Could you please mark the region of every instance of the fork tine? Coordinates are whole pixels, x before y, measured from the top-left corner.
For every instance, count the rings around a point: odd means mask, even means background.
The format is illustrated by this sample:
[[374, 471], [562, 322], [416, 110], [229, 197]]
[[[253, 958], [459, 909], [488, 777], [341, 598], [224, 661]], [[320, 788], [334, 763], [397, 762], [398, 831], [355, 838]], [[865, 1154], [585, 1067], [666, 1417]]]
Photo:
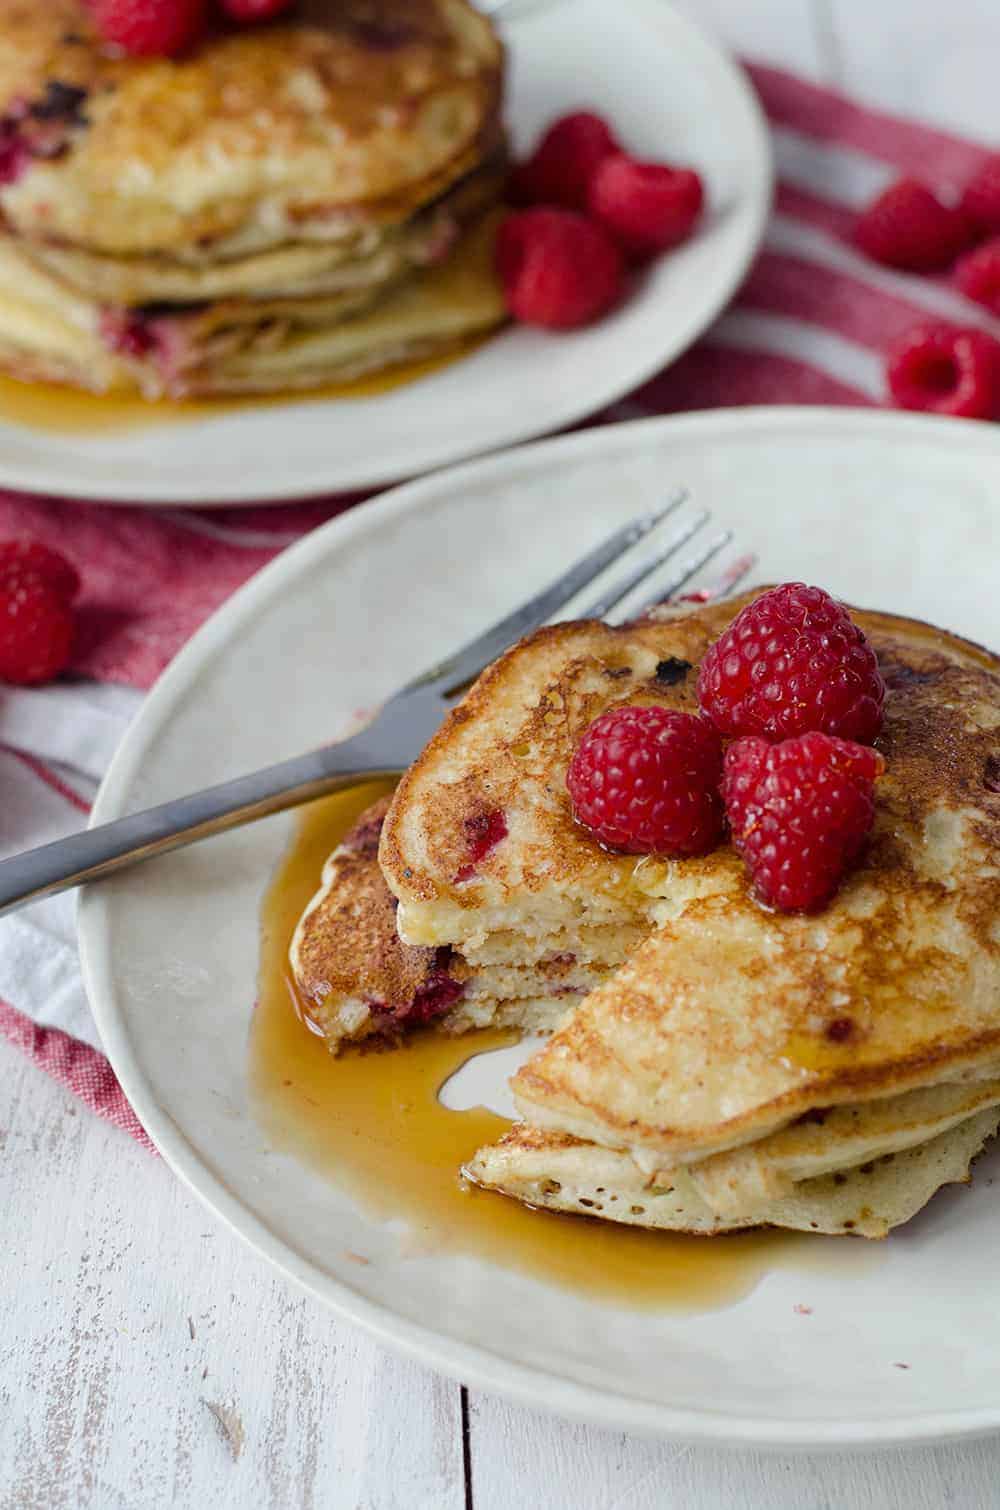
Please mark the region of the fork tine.
[[464, 685], [519, 639], [551, 618], [560, 608], [681, 506], [687, 496], [686, 490], [679, 490], [662, 509], [639, 517], [617, 530], [534, 597], [409, 684], [408, 689], [434, 687], [444, 696]]
[[633, 616], [638, 616], [660, 603], [664, 603], [675, 597], [685, 585], [732, 541], [734, 533], [730, 530], [725, 530], [715, 537], [696, 555], [683, 562], [674, 577], [667, 583], [660, 587], [653, 597], [646, 600], [633, 610]]
[[602, 619], [621, 601], [686, 544], [707, 523], [711, 516], [709, 510], [703, 510], [673, 536], [670, 542], [661, 552], [639, 564], [636, 569], [609, 589], [607, 593], [580, 612], [579, 618]]

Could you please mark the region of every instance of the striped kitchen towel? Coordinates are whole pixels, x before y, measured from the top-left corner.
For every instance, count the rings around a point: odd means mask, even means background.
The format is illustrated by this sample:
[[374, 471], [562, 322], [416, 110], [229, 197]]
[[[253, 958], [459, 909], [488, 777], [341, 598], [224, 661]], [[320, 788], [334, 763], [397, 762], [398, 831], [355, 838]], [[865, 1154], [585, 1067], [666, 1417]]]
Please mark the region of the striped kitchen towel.
[[[871, 405], [883, 402], [883, 350], [896, 336], [927, 314], [990, 327], [989, 318], [941, 279], [916, 278], [873, 265], [851, 247], [850, 232], [855, 210], [902, 170], [941, 184], [963, 181], [982, 164], [987, 148], [863, 108], [838, 95], [767, 67], [749, 64], [749, 71], [773, 128], [778, 170], [777, 197], [765, 245], [731, 307], [690, 352], [593, 422], [722, 406], [767, 403]], [[358, 501], [356, 496], [281, 508], [251, 507], [214, 514], [156, 509], [116, 509], [0, 493], [0, 539], [27, 534], [63, 549], [79, 567], [84, 583], [73, 679], [41, 690], [0, 692], [0, 856], [51, 840], [80, 826], [111, 755], [143, 693], [193, 631], [236, 588], [288, 544]], [[92, 1110], [148, 1143], [101, 1052], [78, 970], [71, 899], [51, 898], [0, 923], [0, 1031], [82, 1099]]]

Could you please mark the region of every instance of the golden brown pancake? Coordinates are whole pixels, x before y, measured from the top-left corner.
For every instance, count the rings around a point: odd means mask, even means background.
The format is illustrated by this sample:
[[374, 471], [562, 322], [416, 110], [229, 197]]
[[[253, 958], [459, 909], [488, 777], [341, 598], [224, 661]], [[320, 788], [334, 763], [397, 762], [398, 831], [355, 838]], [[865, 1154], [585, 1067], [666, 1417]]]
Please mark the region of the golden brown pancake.
[[290, 946], [290, 965], [303, 1009], [334, 1051], [346, 1042], [374, 1037], [393, 1040], [403, 1032], [432, 1022], [445, 1033], [460, 1033], [484, 1026], [516, 1026], [528, 1031], [551, 1030], [567, 1009], [602, 979], [605, 971], [559, 954], [525, 967], [500, 961], [474, 966], [453, 951], [406, 945], [399, 940], [395, 924], [396, 901], [386, 886], [377, 862], [378, 838], [390, 800], [384, 797], [366, 809], [326, 862], [319, 889], [304, 912]]
[[505, 154], [501, 114], [502, 52], [491, 26], [464, 0], [307, 0], [280, 25], [217, 31], [179, 59], [120, 57], [99, 42], [84, 0], [0, 1], [0, 367], [23, 379], [48, 378], [103, 392], [138, 388], [148, 398], [308, 389], [449, 351], [500, 322], [504, 313], [492, 266], [492, 233], [480, 225], [502, 192]]
[[498, 117], [502, 56], [493, 28], [464, 0], [306, 0], [284, 24], [218, 32], [178, 59], [120, 57], [99, 41], [86, 0], [0, 0], [0, 115], [26, 147], [22, 169], [0, 193], [3, 216], [17, 235], [126, 257], [174, 251], [188, 258], [208, 248], [216, 258], [337, 232], [343, 215], [352, 220], [370, 206], [374, 217], [403, 220], [468, 168], [469, 156]]

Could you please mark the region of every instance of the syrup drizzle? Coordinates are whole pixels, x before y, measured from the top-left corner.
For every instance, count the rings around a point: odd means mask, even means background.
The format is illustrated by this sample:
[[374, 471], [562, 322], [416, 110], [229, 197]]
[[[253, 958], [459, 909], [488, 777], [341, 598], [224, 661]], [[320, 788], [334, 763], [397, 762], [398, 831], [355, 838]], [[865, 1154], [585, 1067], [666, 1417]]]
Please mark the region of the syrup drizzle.
[[317, 886], [324, 859], [363, 810], [389, 787], [371, 783], [312, 805], [304, 812], [298, 834], [272, 881], [263, 909], [259, 999], [251, 1036], [251, 1078], [256, 1114], [272, 1144], [316, 1167], [379, 1220], [403, 1219], [421, 1251], [461, 1251], [612, 1305], [691, 1312], [722, 1306], [744, 1297], [764, 1274], [781, 1267], [807, 1272], [869, 1261], [860, 1243], [777, 1232], [758, 1232], [710, 1240], [637, 1230], [602, 1221], [532, 1210], [500, 1195], [468, 1187], [459, 1176], [460, 1167], [482, 1143], [496, 1139], [509, 1124], [486, 1109], [454, 1111], [439, 1102], [439, 1088], [472, 1055], [510, 1044], [517, 1035], [489, 1030], [451, 1039], [432, 1030], [414, 1033], [399, 1047], [381, 1052], [348, 1050], [335, 1059], [307, 1026], [287, 966], [288, 945], [298, 917]]
[[103, 434], [182, 423], [206, 422], [235, 413], [292, 405], [365, 400], [395, 390], [452, 365], [489, 338], [481, 337], [459, 343], [452, 351], [416, 362], [402, 364], [365, 378], [301, 392], [221, 398], [147, 401], [136, 395], [98, 395], [53, 384], [24, 382], [0, 375], [0, 420], [53, 434]]

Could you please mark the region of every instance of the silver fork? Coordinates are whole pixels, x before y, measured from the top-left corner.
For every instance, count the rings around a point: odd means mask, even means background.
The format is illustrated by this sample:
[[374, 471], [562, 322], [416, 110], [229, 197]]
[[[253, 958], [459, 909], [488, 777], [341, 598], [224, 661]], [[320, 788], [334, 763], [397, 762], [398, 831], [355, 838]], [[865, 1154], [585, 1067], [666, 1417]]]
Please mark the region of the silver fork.
[[[369, 778], [394, 775], [409, 765], [441, 723], [455, 697], [489, 664], [519, 639], [546, 622], [681, 507], [688, 495], [680, 491], [661, 509], [637, 518], [619, 529], [531, 599], [395, 693], [366, 727], [351, 737], [269, 767], [23, 853], [0, 863], [0, 915], [49, 894], [105, 877], [123, 867], [300, 804]], [[709, 522], [709, 512], [705, 509], [677, 528], [663, 547], [643, 559], [573, 618], [605, 618], [660, 568], [677, 556]], [[671, 575], [647, 602], [629, 605], [632, 616], [678, 596], [683, 588], [730, 544], [732, 533], [726, 530], [678, 561]], [[755, 563], [745, 556], [698, 598], [730, 592]]]

